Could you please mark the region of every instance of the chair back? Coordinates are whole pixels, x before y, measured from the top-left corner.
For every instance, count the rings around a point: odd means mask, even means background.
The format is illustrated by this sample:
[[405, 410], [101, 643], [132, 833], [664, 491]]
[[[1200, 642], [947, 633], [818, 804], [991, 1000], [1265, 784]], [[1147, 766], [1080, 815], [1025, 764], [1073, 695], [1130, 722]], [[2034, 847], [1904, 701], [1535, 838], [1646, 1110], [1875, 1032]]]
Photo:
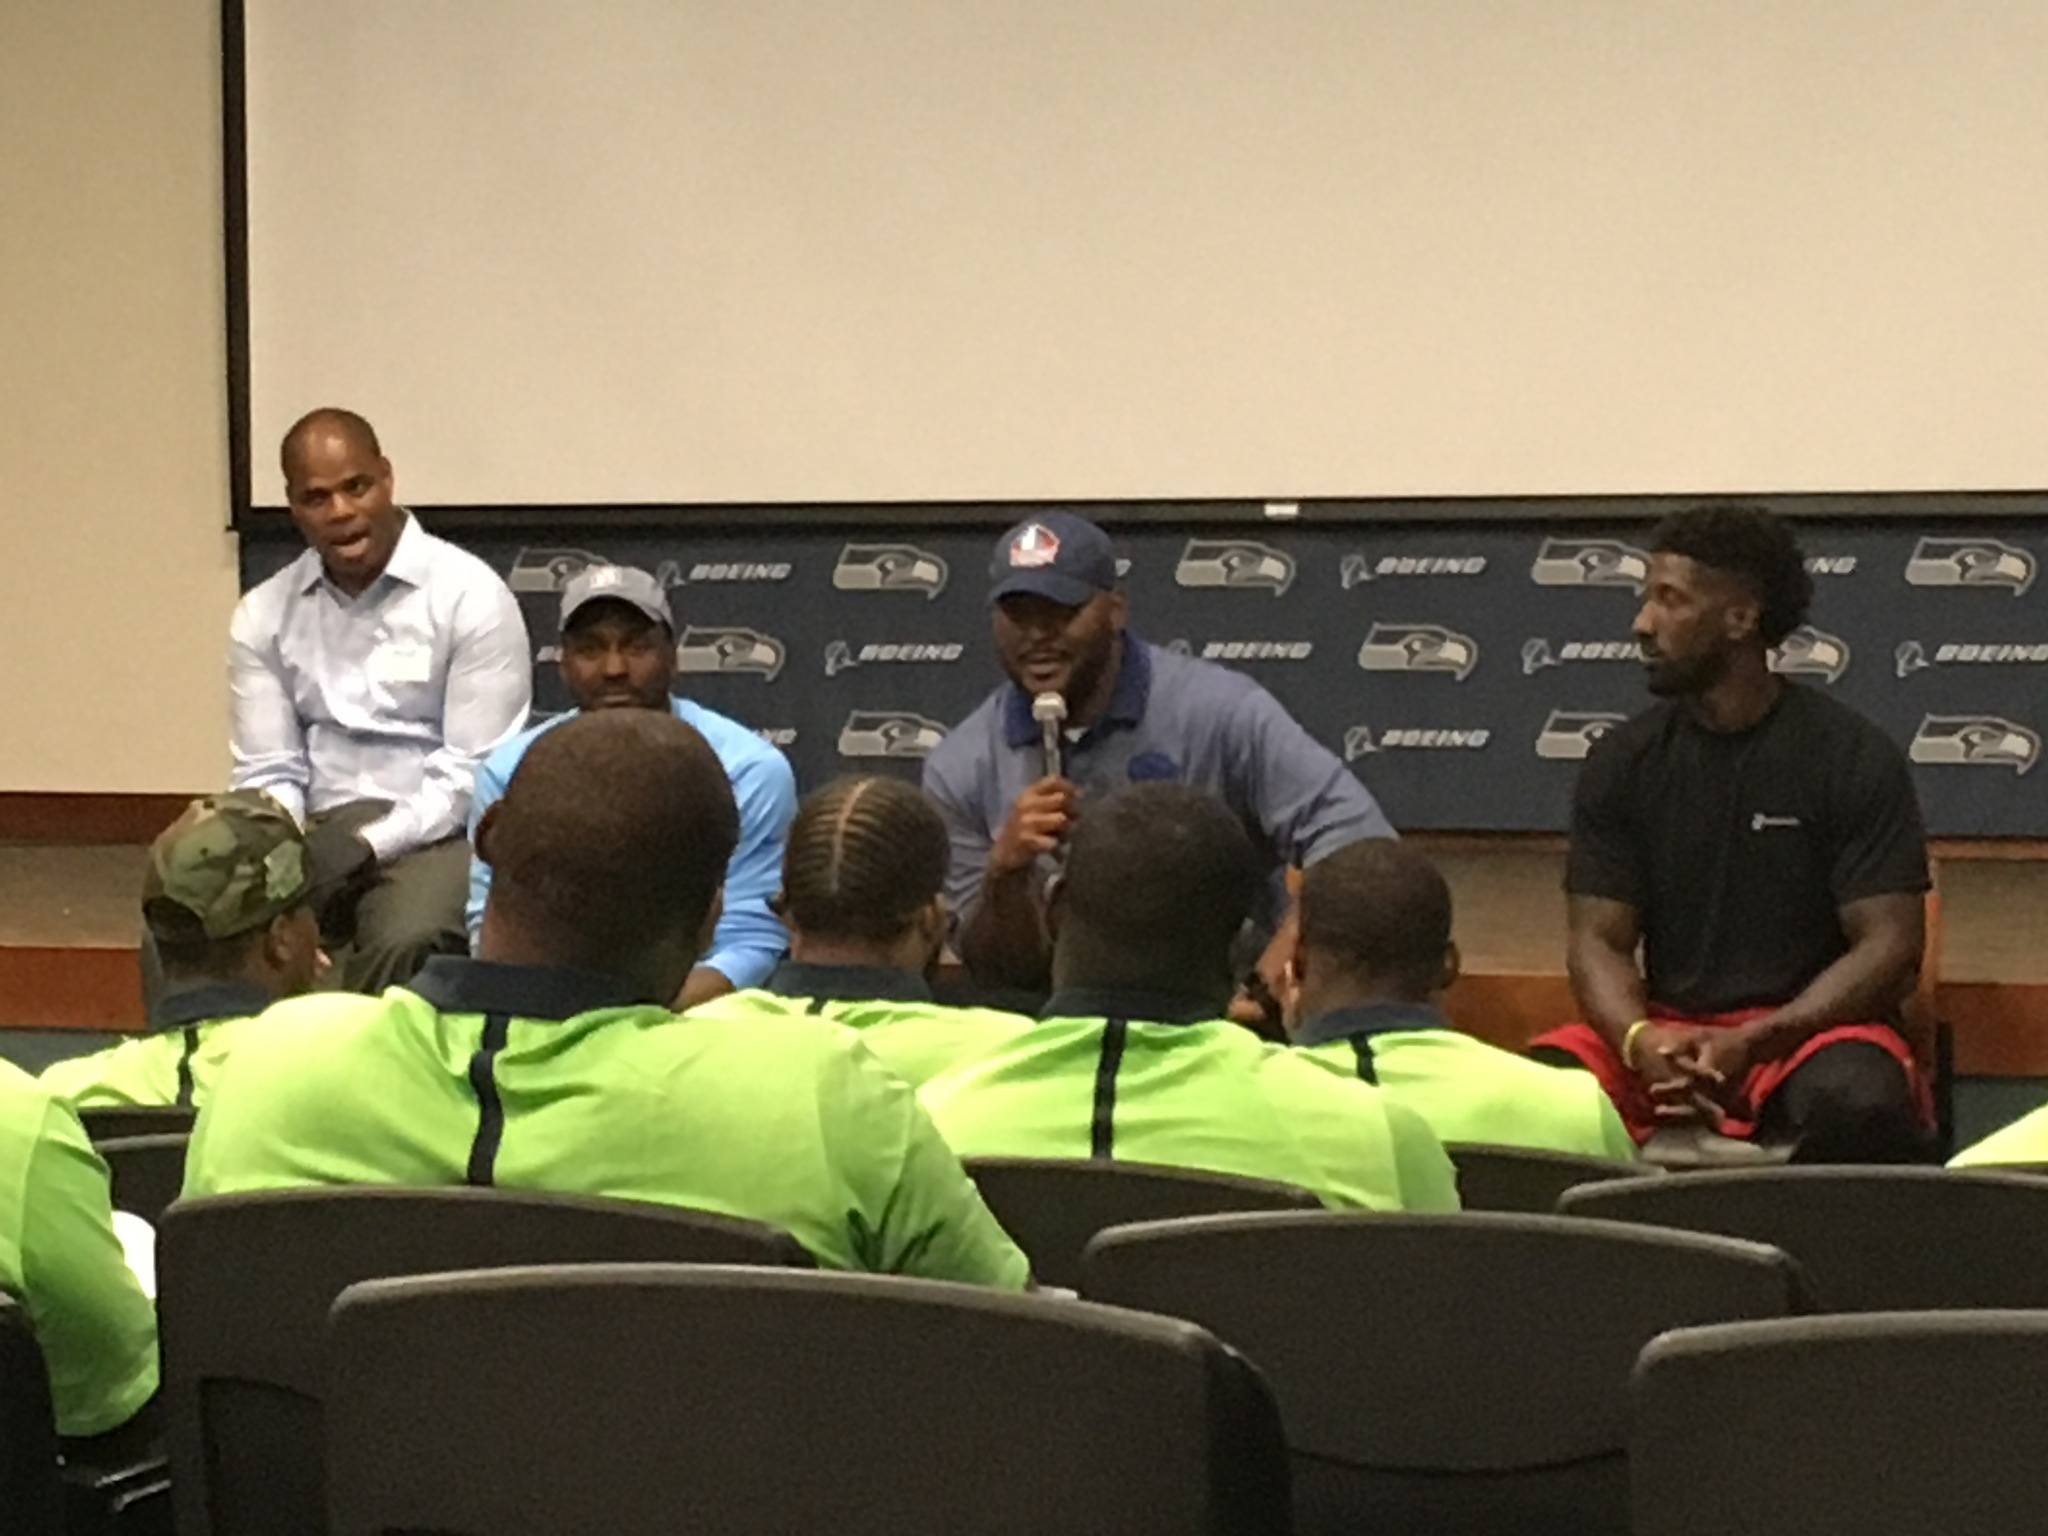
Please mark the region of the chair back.
[[1189, 1318], [1240, 1350], [1264, 1373], [1279, 1401], [1294, 1462], [1297, 1529], [1305, 1536], [1366, 1530], [1528, 1536], [1626, 1536], [1627, 1378], [1644, 1343], [1666, 1329], [1691, 1323], [1786, 1316], [1805, 1302], [1797, 1266], [1775, 1249], [1724, 1239], [1506, 1212], [1417, 1217], [1330, 1214], [1226, 1216], [1128, 1226], [1101, 1234], [1084, 1256], [1084, 1297]]
[[1447, 1143], [1445, 1148], [1455, 1167], [1461, 1205], [1467, 1211], [1498, 1211], [1548, 1214], [1554, 1210], [1559, 1195], [1576, 1184], [1662, 1175], [1654, 1165], [1538, 1149], [1474, 1143]]
[[112, 1138], [95, 1143], [95, 1149], [108, 1165], [111, 1178], [111, 1201], [115, 1210], [127, 1211], [155, 1225], [182, 1191], [189, 1133], [163, 1133]]
[[1772, 1244], [1795, 1256], [1809, 1275], [1825, 1311], [2048, 1307], [2048, 1180], [2031, 1175], [1918, 1167], [1790, 1166], [1582, 1186], [1560, 1197], [1560, 1213], [1711, 1232]]
[[1320, 1201], [1308, 1191], [1282, 1183], [1199, 1170], [1114, 1160], [988, 1157], [965, 1160], [965, 1166], [991, 1211], [1030, 1260], [1034, 1277], [1042, 1284], [1071, 1289], [1079, 1284], [1081, 1255], [1091, 1239], [1106, 1228], [1127, 1223], [1231, 1212], [1322, 1209]]
[[2048, 1415], [2040, 1411], [2042, 1381], [2048, 1380], [2048, 1314], [2015, 1311], [1867, 1313], [1681, 1330], [1648, 1346], [1634, 1378], [1633, 1496], [1638, 1536], [1924, 1536], [2008, 1536], [2042, 1526], [2042, 1467], [2048, 1464]]
[[9, 1297], [0, 1294], [0, 1509], [5, 1515], [5, 1529], [13, 1536], [59, 1536], [63, 1529], [64, 1499], [59, 1473], [58, 1445], [45, 1363], [24, 1309]]
[[188, 1133], [194, 1128], [197, 1111], [189, 1106], [112, 1106], [81, 1109], [78, 1116], [90, 1139], [97, 1144], [111, 1139], [153, 1135]]
[[1273, 1401], [1254, 1369], [1194, 1325], [1068, 1301], [892, 1277], [673, 1266], [589, 1266], [441, 1276], [352, 1286], [332, 1315], [327, 1431], [333, 1530], [355, 1536], [417, 1530], [473, 1536], [565, 1536], [569, 1533], [890, 1536], [911, 1530], [985, 1536], [1068, 1531], [1123, 1536], [1278, 1536], [1287, 1531], [1286, 1460]]
[[[322, 1351], [328, 1311], [339, 1292], [357, 1280], [522, 1264], [647, 1260], [808, 1266], [811, 1257], [792, 1238], [763, 1224], [662, 1205], [502, 1189], [346, 1187], [280, 1191], [179, 1202], [164, 1216], [156, 1254], [169, 1435], [180, 1536], [324, 1531], [321, 1443]], [[525, 1406], [549, 1423], [555, 1416], [545, 1394]]]

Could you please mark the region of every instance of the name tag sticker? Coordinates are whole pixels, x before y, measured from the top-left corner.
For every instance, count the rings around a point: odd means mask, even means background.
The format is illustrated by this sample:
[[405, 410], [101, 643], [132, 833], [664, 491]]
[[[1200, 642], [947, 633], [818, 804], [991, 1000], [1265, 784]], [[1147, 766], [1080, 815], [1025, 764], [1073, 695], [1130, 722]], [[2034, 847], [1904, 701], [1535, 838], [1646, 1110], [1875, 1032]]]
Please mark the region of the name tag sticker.
[[430, 646], [415, 642], [391, 642], [373, 649], [368, 660], [368, 670], [373, 678], [389, 684], [425, 683], [430, 680], [432, 668], [432, 651]]

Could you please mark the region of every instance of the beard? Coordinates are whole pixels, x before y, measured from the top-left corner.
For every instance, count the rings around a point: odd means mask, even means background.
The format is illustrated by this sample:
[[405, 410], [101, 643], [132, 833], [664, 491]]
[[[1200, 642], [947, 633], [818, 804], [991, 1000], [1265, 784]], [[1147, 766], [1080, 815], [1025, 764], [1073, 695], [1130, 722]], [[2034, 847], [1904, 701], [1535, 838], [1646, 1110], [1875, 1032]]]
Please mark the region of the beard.
[[1720, 681], [1727, 671], [1727, 659], [1724, 653], [1713, 652], [1684, 658], [1660, 658], [1646, 663], [1646, 684], [1651, 694], [1661, 698], [1694, 696], [1703, 693]]

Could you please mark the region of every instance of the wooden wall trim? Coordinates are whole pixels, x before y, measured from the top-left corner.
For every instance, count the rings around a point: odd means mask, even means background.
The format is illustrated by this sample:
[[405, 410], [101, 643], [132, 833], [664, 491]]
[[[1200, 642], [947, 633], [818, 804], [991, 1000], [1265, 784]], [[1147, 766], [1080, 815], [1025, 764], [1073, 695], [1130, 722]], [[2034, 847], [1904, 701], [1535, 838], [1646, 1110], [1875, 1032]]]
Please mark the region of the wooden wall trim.
[[63, 1029], [136, 1031], [144, 1024], [138, 951], [135, 947], [52, 947], [0, 946], [0, 1029]]
[[182, 812], [194, 794], [120, 794], [0, 792], [0, 842], [53, 845], [147, 845]]

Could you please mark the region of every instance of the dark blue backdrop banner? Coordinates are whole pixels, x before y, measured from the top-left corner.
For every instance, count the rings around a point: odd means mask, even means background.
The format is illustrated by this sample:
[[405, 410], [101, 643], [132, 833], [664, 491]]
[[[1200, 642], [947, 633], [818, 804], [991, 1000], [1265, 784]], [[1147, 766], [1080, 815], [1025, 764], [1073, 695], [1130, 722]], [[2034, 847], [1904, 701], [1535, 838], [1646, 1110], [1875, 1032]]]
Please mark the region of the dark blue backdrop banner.
[[[1648, 702], [1628, 634], [1646, 567], [1646, 526], [1593, 523], [1264, 524], [1245, 528], [1132, 525], [1117, 529], [1136, 634], [1246, 671], [1271, 690], [1367, 783], [1398, 827], [1421, 829], [1556, 830], [1565, 824], [1572, 781], [1591, 741]], [[705, 529], [601, 529], [580, 523], [554, 542], [530, 529], [457, 534], [518, 593], [536, 648], [536, 709], [558, 711], [568, 703], [553, 664], [560, 584], [591, 560], [639, 564], [665, 582], [678, 619], [679, 689], [757, 729], [788, 752], [805, 789], [850, 770], [917, 771], [919, 758], [998, 681], [984, 601], [994, 527], [853, 528], [787, 524]], [[2048, 836], [2048, 775], [2036, 773], [2048, 720], [2048, 625], [2036, 583], [2048, 536], [2040, 522], [1817, 522], [1800, 528], [1817, 588], [1811, 621], [1778, 652], [1778, 666], [1869, 715], [1910, 753], [1930, 829], [1939, 836]], [[301, 548], [282, 530], [244, 539], [244, 582], [262, 580]]]

